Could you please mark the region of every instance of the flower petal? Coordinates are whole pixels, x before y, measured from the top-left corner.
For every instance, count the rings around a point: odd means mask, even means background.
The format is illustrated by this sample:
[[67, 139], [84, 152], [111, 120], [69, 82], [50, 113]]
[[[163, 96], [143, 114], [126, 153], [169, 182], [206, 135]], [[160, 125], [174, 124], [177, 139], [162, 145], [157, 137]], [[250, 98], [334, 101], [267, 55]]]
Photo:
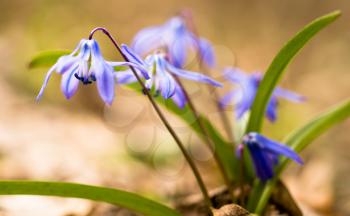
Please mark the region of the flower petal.
[[213, 68], [214, 67], [216, 62], [215, 61], [215, 57], [213, 48], [209, 41], [203, 38], [200, 38], [198, 42], [199, 42], [199, 51], [201, 55], [202, 60], [209, 68]]
[[69, 99], [75, 94], [78, 88], [79, 82], [79, 81], [74, 75], [79, 69], [79, 65], [77, 64], [68, 71], [62, 75], [61, 84], [61, 89], [66, 98]]
[[182, 109], [183, 108], [184, 108], [187, 102], [187, 100], [183, 91], [177, 82], [175, 88], [175, 92], [174, 94], [171, 98], [178, 107]]
[[277, 118], [277, 111], [278, 103], [277, 99], [273, 94], [272, 97], [270, 99], [269, 103], [267, 105], [266, 112], [265, 114], [268, 119], [272, 122], [275, 122]]
[[189, 43], [188, 38], [187, 38], [180, 35], [176, 37], [175, 37], [173, 42], [172, 43], [169, 48], [170, 59], [173, 65], [177, 67], [182, 68], [184, 65], [186, 61], [188, 50], [190, 46], [189, 47]]
[[56, 66], [56, 70], [58, 74], [62, 74], [69, 70], [73, 65], [79, 61], [80, 60], [76, 57], [72, 57], [71, 55], [64, 55], [66, 56], [61, 56], [57, 61]]
[[166, 67], [167, 67], [169, 71], [178, 76], [183, 78], [196, 81], [205, 83], [218, 87], [222, 87], [223, 85], [219, 82], [209, 77], [202, 74], [197, 73], [185, 70], [180, 69], [173, 66], [168, 63], [167, 63]]
[[135, 82], [137, 82], [137, 80], [135, 76], [131, 70], [127, 70], [125, 71], [115, 72], [114, 75], [116, 79], [118, 84], [129, 84]]
[[257, 145], [253, 143], [254, 144], [248, 144], [247, 146], [251, 154], [251, 156], [253, 160], [254, 167], [257, 175], [262, 181], [265, 181], [273, 177], [274, 174], [273, 169], [273, 163], [267, 154]]
[[40, 100], [43, 94], [45, 89], [52, 74], [55, 70], [56, 68], [56, 64], [52, 66], [47, 73], [42, 86], [36, 98], [37, 101]]
[[123, 54], [125, 55], [130, 62], [140, 66], [138, 68], [140, 72], [141, 72], [145, 79], [149, 79], [149, 73], [147, 69], [146, 70], [147, 65], [137, 54], [126, 45], [124, 44], [121, 45]]
[[113, 101], [115, 93], [114, 91], [115, 81], [114, 74], [112, 66], [111, 66], [104, 62], [102, 63], [98, 62], [99, 64], [94, 67], [94, 73], [96, 77], [96, 82], [98, 91], [100, 96], [106, 104], [111, 105]]
[[174, 78], [169, 74], [167, 72], [165, 67], [166, 67], [164, 59], [157, 55], [155, 58], [155, 63], [154, 65], [156, 73], [155, 85], [156, 90], [160, 91], [163, 97], [167, 99], [171, 97], [175, 94], [175, 88], [176, 86]]
[[278, 97], [282, 97], [293, 102], [297, 102], [296, 103], [305, 101], [306, 98], [305, 97], [288, 90], [278, 87], [274, 90], [273, 94]]
[[223, 72], [225, 79], [226, 79], [232, 82], [240, 84], [241, 83], [247, 82], [248, 78], [248, 74], [247, 76], [241, 69], [237, 68], [233, 68], [229, 67], [230, 68], [225, 68]]
[[269, 139], [258, 134], [255, 134], [255, 135], [257, 142], [261, 144], [264, 149], [273, 154], [276, 154], [283, 155], [291, 159], [300, 164], [303, 164], [303, 161], [298, 154], [291, 149], [287, 146]]
[[231, 104], [233, 100], [235, 97], [236, 95], [237, 97], [237, 91], [233, 90], [232, 90], [222, 97], [222, 98], [219, 102], [220, 107], [223, 108], [224, 108]]
[[131, 46], [133, 50], [137, 53], [141, 55], [144, 55], [162, 45], [165, 42], [162, 42], [162, 28], [157, 26], [155, 27], [151, 27], [145, 28], [138, 32], [134, 38]]

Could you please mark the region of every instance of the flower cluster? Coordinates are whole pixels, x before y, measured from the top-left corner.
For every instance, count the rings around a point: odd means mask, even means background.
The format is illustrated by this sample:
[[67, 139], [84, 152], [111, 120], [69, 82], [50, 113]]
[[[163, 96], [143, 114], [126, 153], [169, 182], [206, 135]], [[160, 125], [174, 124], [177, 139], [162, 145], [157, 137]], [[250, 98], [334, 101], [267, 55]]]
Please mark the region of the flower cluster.
[[[61, 84], [61, 90], [67, 99], [71, 98], [77, 91], [80, 81], [84, 86], [96, 82], [99, 95], [106, 104], [111, 105], [115, 95], [115, 84], [128, 84], [139, 81], [149, 90], [166, 99], [171, 98], [180, 108], [184, 107], [187, 101], [186, 95], [179, 82], [178, 78], [204, 83], [220, 88], [222, 84], [203, 74], [185, 70], [184, 66], [187, 60], [189, 50], [194, 50], [201, 57], [201, 61], [208, 67], [213, 68], [215, 64], [214, 52], [210, 43], [205, 39], [199, 37], [191, 31], [186, 24], [185, 18], [180, 15], [171, 19], [163, 25], [146, 28], [142, 30], [136, 35], [130, 49], [127, 45], [117, 46], [126, 61], [122, 62], [106, 61], [102, 56], [98, 43], [93, 39], [82, 39], [76, 48], [71, 54], [60, 57], [48, 72], [37, 98], [41, 98], [51, 76], [55, 72], [62, 75]], [[257, 176], [264, 181], [270, 179], [273, 175], [274, 166], [278, 163], [278, 156], [283, 155], [302, 164], [300, 157], [289, 148], [256, 133], [249, 133], [243, 137], [242, 143], [248, 148], [253, 160]], [[223, 72], [226, 79], [240, 87], [230, 92], [219, 101], [222, 108], [235, 101], [235, 111], [237, 118], [241, 118], [244, 114], [250, 110], [262, 77], [261, 73], [246, 74], [237, 68], [228, 68]], [[278, 102], [278, 96], [296, 102], [304, 101], [303, 97], [281, 88], [277, 87], [274, 91], [267, 107], [266, 115], [271, 121], [275, 121]], [[127, 65], [130, 69], [121, 71], [114, 68]]]

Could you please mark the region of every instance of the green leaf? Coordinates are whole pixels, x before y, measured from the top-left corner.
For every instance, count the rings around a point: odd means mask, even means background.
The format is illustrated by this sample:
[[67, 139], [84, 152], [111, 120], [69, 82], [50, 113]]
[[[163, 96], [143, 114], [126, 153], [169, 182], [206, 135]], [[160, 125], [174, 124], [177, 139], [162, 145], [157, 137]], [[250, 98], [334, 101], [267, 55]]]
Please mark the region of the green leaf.
[[251, 110], [251, 114], [246, 131], [249, 132], [260, 132], [267, 104], [274, 89], [281, 77], [287, 66], [292, 59], [298, 52], [314, 35], [327, 26], [335, 20], [341, 15], [340, 11], [335, 11], [319, 18], [315, 20], [309, 24], [302, 30], [298, 33], [284, 46], [276, 56], [270, 65], [266, 72], [263, 79], [260, 84]]
[[64, 55], [70, 54], [72, 52], [69, 50], [52, 50], [50, 51], [46, 51], [42, 52], [37, 55], [31, 60], [29, 64], [29, 68], [48, 67], [54, 65], [58, 59], [60, 57]]
[[[246, 132], [260, 132], [264, 118], [267, 105], [273, 92], [285, 69], [289, 63], [292, 59], [305, 44], [317, 33], [328, 25], [334, 21], [341, 15], [340, 11], [335, 11], [326, 15], [316, 19], [306, 26], [291, 39], [287, 43], [279, 52], [275, 57], [270, 65], [267, 70], [261, 82], [257, 91], [255, 99], [252, 106], [250, 115], [246, 130]], [[246, 169], [246, 178], [249, 179], [253, 176], [253, 170], [250, 156], [245, 147], [244, 156], [244, 161]]]
[[138, 195], [133, 193], [110, 188], [101, 187], [79, 184], [74, 183], [52, 182], [28, 181], [0, 181], [0, 195], [34, 195], [55, 196], [62, 197], [79, 198], [108, 203], [129, 209], [138, 213], [150, 216], [181, 216], [176, 211], [164, 205]]
[[[341, 104], [336, 106], [328, 111], [323, 113], [312, 120], [308, 123], [291, 133], [283, 142], [290, 146], [293, 150], [299, 153], [311, 143], [315, 139], [328, 129], [338, 123], [350, 117], [350, 99]], [[273, 179], [266, 184], [260, 182], [257, 187], [263, 188], [263, 192], [261, 194], [260, 199], [258, 203], [256, 208], [255, 213], [261, 213], [264, 209], [268, 201], [273, 189], [281, 174], [287, 165], [291, 161], [284, 157], [285, 158], [281, 158], [280, 164], [276, 168], [276, 173]]]
[[[204, 123], [206, 130], [213, 141], [216, 150], [219, 158], [222, 162], [226, 172], [230, 180], [234, 180], [235, 173], [237, 173], [238, 169], [236, 157], [235, 157], [232, 145], [226, 141], [215, 127], [211, 123], [208, 119], [200, 115], [200, 117]], [[200, 129], [196, 116], [192, 113], [191, 109], [187, 106], [181, 109], [171, 100], [166, 100], [161, 97], [157, 97], [156, 100], [159, 104], [166, 108], [169, 111], [177, 116], [190, 126], [199, 136], [203, 140], [205, 139], [204, 135]], [[31, 68], [45, 67], [52, 66], [55, 62], [60, 56], [66, 54], [61, 51], [53, 51], [44, 52], [38, 55], [32, 60], [33, 64], [31, 63]], [[141, 94], [142, 94], [141, 88], [138, 83], [133, 83], [135, 84], [128, 85], [128, 87]], [[117, 71], [125, 69], [125, 67], [119, 67], [114, 69], [118, 70]]]

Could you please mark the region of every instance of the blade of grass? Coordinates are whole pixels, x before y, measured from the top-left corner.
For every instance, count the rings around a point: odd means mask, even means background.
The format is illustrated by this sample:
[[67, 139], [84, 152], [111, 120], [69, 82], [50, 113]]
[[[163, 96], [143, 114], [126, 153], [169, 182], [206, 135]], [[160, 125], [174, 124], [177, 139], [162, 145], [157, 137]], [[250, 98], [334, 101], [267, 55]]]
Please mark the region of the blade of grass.
[[72, 52], [69, 50], [51, 50], [49, 51], [45, 51], [40, 53], [33, 57], [31, 61], [29, 63], [29, 68], [36, 68], [45, 67], [49, 67], [55, 64], [59, 57], [70, 54]]
[[150, 216], [181, 216], [176, 211], [164, 205], [132, 193], [115, 189], [79, 184], [73, 183], [53, 182], [31, 181], [0, 181], [0, 195], [32, 195], [55, 196], [62, 197], [79, 198], [108, 203], [129, 209], [135, 212]]

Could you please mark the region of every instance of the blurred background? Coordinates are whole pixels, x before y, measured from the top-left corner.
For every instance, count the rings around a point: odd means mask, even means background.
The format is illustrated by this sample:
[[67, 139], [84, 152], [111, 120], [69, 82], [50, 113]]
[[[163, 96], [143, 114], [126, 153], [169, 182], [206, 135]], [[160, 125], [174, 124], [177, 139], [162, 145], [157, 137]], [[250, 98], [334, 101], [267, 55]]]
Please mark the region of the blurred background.
[[[68, 102], [59, 90], [59, 76], [54, 75], [40, 103], [34, 103], [47, 69], [28, 70], [29, 60], [40, 51], [58, 49], [73, 49], [81, 38], [86, 38], [93, 27], [100, 26], [108, 28], [119, 42], [130, 43], [134, 35], [142, 28], [152, 25], [159, 25], [183, 8], [192, 9], [199, 33], [212, 42], [216, 52], [219, 69], [228, 66], [237, 66], [249, 72], [265, 70], [274, 56], [286, 41], [306, 24], [315, 18], [336, 9], [342, 10], [343, 16], [316, 36], [300, 53], [288, 68], [281, 85], [306, 96], [308, 100], [303, 105], [282, 101], [279, 112], [279, 120], [274, 124], [266, 123], [264, 132], [275, 139], [281, 139], [293, 129], [301, 125], [323, 110], [349, 97], [350, 87], [350, 2], [346, 0], [323, 1], [319, 0], [291, 1], [223, 0], [219, 1], [199, 0], [144, 1], [138, 0], [121, 1], [117, 0], [96, 1], [90, 0], [67, 1], [63, 0], [0, 0], [0, 179], [32, 179], [68, 181], [111, 186], [137, 192], [154, 199], [169, 203], [173, 197], [197, 191], [194, 180], [173, 142], [144, 97], [119, 86], [116, 90], [116, 99], [111, 107], [105, 107], [98, 96], [94, 85], [80, 87], [79, 92]], [[350, 162], [349, 139], [350, 121], [346, 121], [321, 137], [302, 155], [306, 162], [304, 167], [291, 166], [284, 178], [296, 199], [308, 215], [350, 215]], [[81, 200], [40, 197], [0, 197], [0, 215], [58, 215], [133, 215], [115, 207]], [[213, 175], [216, 171], [212, 158], [199, 139], [193, 134], [176, 117], [170, 116], [171, 121], [199, 164], [205, 180], [212, 189], [222, 184], [221, 180]], [[204, 86], [186, 82], [198, 108], [209, 116], [220, 129], [220, 123], [212, 101]], [[106, 38], [100, 34], [96, 36], [107, 59], [115, 60], [120, 58]], [[222, 81], [220, 70], [215, 70], [213, 76]], [[227, 85], [219, 91], [222, 95], [233, 86]], [[230, 107], [226, 113], [234, 120]]]

